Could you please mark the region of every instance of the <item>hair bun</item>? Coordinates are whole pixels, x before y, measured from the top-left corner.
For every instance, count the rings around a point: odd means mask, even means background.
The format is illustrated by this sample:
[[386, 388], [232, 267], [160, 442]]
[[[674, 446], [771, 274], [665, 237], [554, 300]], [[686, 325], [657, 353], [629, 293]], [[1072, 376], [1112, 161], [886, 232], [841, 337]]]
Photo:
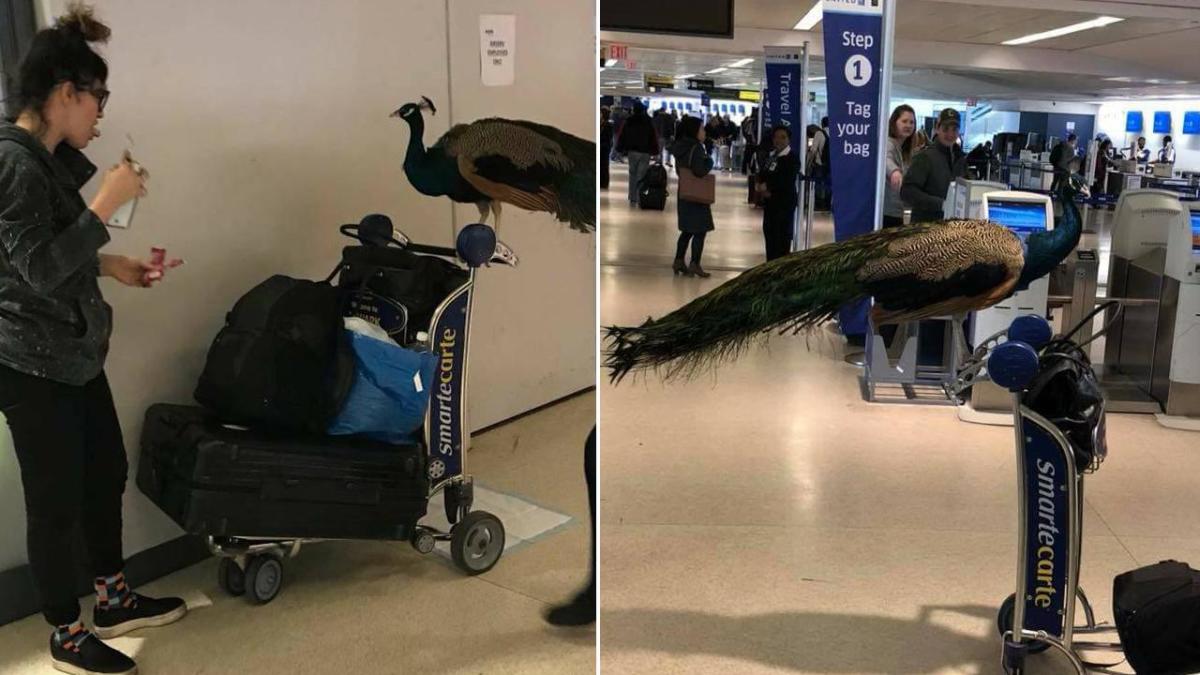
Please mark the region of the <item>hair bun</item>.
[[61, 31], [78, 34], [85, 42], [106, 42], [111, 34], [110, 28], [96, 19], [94, 15], [94, 9], [80, 2], [72, 2], [67, 9], [67, 13], [57, 19], [55, 26]]

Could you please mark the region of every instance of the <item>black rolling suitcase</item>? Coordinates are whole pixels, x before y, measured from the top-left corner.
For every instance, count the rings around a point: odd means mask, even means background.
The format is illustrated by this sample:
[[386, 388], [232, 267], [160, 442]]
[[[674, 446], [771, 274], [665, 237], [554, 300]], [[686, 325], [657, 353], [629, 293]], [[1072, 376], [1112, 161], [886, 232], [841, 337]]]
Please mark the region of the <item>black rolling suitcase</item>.
[[137, 477], [138, 488], [189, 533], [211, 536], [354, 539], [407, 539], [417, 521], [425, 515], [428, 490], [425, 449], [418, 443], [398, 446], [366, 440], [253, 431], [223, 425], [202, 408], [159, 404], [148, 409], [141, 441], [142, 452]]
[[640, 183], [639, 190], [639, 208], [646, 210], [664, 210], [668, 193], [667, 189], [668, 177], [666, 169], [661, 164], [655, 163], [650, 165]]

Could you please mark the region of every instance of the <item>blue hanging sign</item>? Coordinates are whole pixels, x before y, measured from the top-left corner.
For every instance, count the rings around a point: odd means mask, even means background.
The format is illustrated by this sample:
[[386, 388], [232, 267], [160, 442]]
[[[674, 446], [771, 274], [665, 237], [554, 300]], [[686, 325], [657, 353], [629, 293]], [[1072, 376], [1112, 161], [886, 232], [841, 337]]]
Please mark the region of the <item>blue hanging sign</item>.
[[[883, 9], [881, 0], [822, 0], [826, 82], [828, 95], [830, 162], [830, 177], [835, 198], [832, 205], [836, 242], [874, 231], [878, 173], [879, 125], [888, 112], [879, 109], [882, 57]], [[859, 335], [868, 333], [867, 319], [868, 301], [844, 307], [839, 315], [842, 332], [848, 335]]]
[[1183, 127], [1182, 132], [1185, 134], [1200, 134], [1200, 112], [1192, 111], [1184, 112], [1183, 123]]
[[801, 130], [802, 80], [803, 57], [800, 48], [774, 47], [765, 47], [766, 87], [761, 107], [763, 114], [763, 131], [766, 135], [774, 126], [782, 124], [792, 129], [792, 151], [799, 157], [806, 134]]
[[1153, 122], [1153, 133], [1163, 134], [1167, 134], [1171, 133], [1171, 115], [1169, 111], [1158, 111], [1154, 113]]
[[1126, 132], [1135, 133], [1140, 133], [1143, 128], [1143, 116], [1141, 111], [1128, 111], [1126, 119]]

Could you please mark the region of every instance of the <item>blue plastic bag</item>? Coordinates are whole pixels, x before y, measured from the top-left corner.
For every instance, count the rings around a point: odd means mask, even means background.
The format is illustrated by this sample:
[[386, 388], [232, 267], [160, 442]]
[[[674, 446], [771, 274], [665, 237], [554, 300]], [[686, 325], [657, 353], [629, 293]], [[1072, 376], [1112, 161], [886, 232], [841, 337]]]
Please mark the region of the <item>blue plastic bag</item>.
[[363, 435], [378, 441], [397, 444], [411, 441], [413, 433], [423, 424], [430, 400], [437, 358], [433, 353], [408, 350], [394, 343], [347, 330], [355, 358], [355, 376], [344, 406], [327, 431], [331, 435]]

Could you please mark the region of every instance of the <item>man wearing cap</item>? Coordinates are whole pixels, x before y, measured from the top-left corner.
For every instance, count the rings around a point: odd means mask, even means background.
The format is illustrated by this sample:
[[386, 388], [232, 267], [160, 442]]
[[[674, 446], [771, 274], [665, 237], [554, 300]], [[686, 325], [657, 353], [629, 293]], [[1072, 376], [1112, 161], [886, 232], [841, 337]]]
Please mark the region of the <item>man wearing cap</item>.
[[943, 207], [950, 184], [957, 178], [965, 176], [966, 164], [965, 157], [958, 145], [960, 121], [958, 110], [946, 108], [939, 114], [934, 142], [913, 158], [911, 165], [904, 178], [901, 190], [901, 199], [912, 207], [911, 223], [918, 223], [944, 219]]
[[[966, 176], [966, 158], [958, 144], [960, 121], [959, 112], [952, 108], [945, 108], [938, 117], [934, 141], [912, 159], [910, 167], [903, 180], [901, 191], [901, 199], [912, 207], [911, 224], [942, 220], [944, 216], [943, 208], [950, 185], [956, 178]], [[942, 321], [922, 321], [918, 341], [918, 365], [940, 365], [943, 361], [943, 349], [946, 326]]]

